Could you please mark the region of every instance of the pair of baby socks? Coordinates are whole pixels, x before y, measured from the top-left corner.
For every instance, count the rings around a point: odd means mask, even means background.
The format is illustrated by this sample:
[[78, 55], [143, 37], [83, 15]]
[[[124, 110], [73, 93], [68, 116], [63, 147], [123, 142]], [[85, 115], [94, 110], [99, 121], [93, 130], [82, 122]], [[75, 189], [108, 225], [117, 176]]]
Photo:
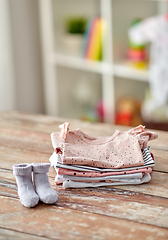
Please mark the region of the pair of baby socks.
[[[47, 204], [52, 204], [56, 202], [58, 197], [57, 192], [53, 189], [51, 187], [49, 183], [48, 175], [47, 174], [48, 172], [50, 167], [50, 163], [35, 163], [29, 164], [24, 163], [24, 164], [13, 165], [13, 173], [15, 176], [18, 188], [18, 193], [21, 203], [26, 207], [33, 207], [38, 204], [39, 200]], [[32, 172], [33, 174], [33, 182], [32, 179]]]

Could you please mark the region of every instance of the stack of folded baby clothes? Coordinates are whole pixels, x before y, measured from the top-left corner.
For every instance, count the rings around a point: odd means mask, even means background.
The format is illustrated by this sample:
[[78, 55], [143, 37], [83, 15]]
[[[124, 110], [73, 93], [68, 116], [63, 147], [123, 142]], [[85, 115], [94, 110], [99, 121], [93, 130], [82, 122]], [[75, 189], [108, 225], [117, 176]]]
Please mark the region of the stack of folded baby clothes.
[[148, 141], [155, 139], [158, 137], [157, 133], [146, 130], [144, 126], [140, 125], [127, 131], [122, 131], [116, 130], [112, 136], [108, 137], [93, 137], [85, 134], [79, 129], [69, 131], [69, 123], [65, 123], [59, 126], [61, 132], [55, 132], [51, 134], [51, 138], [54, 151], [49, 160], [56, 170], [57, 174], [55, 180], [56, 184], [63, 184], [63, 188], [78, 188], [93, 187], [119, 185], [138, 184], [149, 182], [151, 178], [152, 167], [154, 166], [154, 159], [153, 154], [149, 152]]

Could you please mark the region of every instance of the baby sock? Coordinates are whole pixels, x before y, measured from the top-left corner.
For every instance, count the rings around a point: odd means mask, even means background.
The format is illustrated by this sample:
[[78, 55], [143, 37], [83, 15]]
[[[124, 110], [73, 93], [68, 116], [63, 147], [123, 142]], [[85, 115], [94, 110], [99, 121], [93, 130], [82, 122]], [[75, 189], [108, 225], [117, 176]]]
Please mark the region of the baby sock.
[[33, 169], [33, 178], [35, 189], [40, 198], [41, 201], [48, 204], [51, 204], [56, 202], [58, 197], [57, 192], [53, 189], [51, 187], [49, 183], [48, 177], [47, 173], [48, 173], [50, 167], [50, 163], [32, 163]]
[[13, 166], [13, 173], [15, 176], [18, 188], [18, 193], [21, 203], [26, 207], [34, 207], [39, 201], [39, 197], [36, 193], [33, 186], [31, 172], [32, 174], [32, 166], [29, 164], [19, 164]]

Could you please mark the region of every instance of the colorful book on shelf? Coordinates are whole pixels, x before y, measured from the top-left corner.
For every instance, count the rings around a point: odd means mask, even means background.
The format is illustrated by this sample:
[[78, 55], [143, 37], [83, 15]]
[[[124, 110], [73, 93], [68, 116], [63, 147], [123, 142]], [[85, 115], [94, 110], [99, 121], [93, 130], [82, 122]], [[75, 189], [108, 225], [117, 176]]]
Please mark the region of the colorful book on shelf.
[[84, 48], [83, 52], [84, 52], [83, 56], [88, 59], [91, 60], [101, 60], [102, 56], [102, 42], [105, 34], [106, 26], [106, 21], [99, 17], [95, 17], [94, 19], [90, 20], [89, 25], [88, 23], [88, 28], [86, 29], [84, 43]]
[[88, 21], [84, 35], [82, 47], [82, 57], [86, 57], [87, 52], [90, 44], [90, 41], [92, 37], [91, 37], [94, 27], [96, 20], [96, 18], [93, 18]]
[[102, 59], [100, 57], [101, 53], [100, 55], [101, 49], [101, 18], [97, 18], [92, 33], [89, 46], [86, 56], [87, 59], [94, 60], [98, 60]]

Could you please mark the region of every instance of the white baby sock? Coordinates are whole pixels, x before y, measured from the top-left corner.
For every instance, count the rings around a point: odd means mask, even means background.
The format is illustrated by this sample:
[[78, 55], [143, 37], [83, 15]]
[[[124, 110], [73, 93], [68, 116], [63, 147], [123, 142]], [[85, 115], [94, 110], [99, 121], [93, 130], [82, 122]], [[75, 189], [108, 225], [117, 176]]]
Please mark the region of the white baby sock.
[[33, 186], [31, 172], [32, 174], [32, 166], [29, 164], [19, 164], [13, 166], [13, 173], [15, 176], [18, 188], [18, 193], [21, 203], [26, 207], [34, 207], [39, 201], [39, 197], [36, 193]]
[[33, 171], [33, 178], [35, 189], [40, 198], [41, 201], [48, 204], [51, 204], [56, 202], [58, 197], [57, 192], [53, 189], [51, 187], [49, 183], [48, 177], [47, 173], [48, 173], [50, 167], [50, 163], [32, 163]]

